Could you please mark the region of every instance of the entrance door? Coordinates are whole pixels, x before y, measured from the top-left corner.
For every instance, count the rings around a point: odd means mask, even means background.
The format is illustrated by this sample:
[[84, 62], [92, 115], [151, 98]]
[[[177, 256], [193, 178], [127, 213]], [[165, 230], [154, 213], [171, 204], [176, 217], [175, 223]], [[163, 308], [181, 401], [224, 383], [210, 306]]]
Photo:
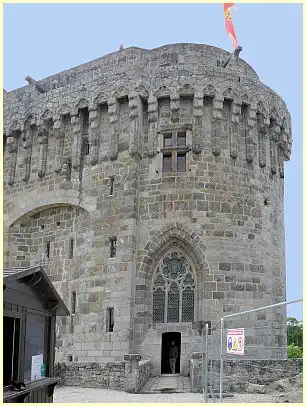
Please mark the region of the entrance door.
[[[162, 340], [161, 363], [161, 373], [164, 374], [180, 373], [180, 361], [181, 339], [181, 333], [175, 332], [168, 332], [162, 334]], [[172, 361], [170, 365], [170, 355], [176, 353], [178, 354], [176, 359], [175, 366], [175, 373], [170, 367], [174, 368], [174, 362]], [[177, 346], [177, 350], [173, 349]]]

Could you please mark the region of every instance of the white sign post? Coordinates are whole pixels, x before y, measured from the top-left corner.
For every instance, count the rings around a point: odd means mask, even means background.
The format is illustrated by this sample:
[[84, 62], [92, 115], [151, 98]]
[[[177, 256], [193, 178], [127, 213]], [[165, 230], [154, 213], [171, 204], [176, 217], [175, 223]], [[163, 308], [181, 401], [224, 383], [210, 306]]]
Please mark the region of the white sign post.
[[228, 329], [227, 336], [227, 353], [239, 355], [244, 355], [244, 328], [239, 328], [237, 329]]

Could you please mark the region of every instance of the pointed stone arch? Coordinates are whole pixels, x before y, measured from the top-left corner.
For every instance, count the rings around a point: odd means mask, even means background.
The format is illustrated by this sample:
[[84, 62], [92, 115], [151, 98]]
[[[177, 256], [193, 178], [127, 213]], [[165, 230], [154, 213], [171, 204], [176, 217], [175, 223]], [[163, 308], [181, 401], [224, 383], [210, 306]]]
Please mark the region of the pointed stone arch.
[[180, 96], [193, 96], [195, 94], [195, 90], [194, 86], [189, 83], [185, 83], [180, 86], [179, 85], [178, 91]]
[[62, 104], [58, 109], [57, 112], [58, 115], [66, 115], [70, 114], [72, 109], [71, 108], [67, 103]]
[[97, 106], [101, 104], [107, 103], [108, 98], [109, 98], [107, 94], [105, 92], [101, 92], [97, 94], [94, 98], [94, 105]]
[[18, 120], [14, 120], [10, 123], [9, 124], [9, 132], [16, 131], [18, 131], [20, 128], [20, 122], [19, 124]]
[[247, 94], [249, 93], [243, 93], [241, 97], [241, 101], [246, 104], [251, 104], [252, 102], [252, 101], [249, 95]]
[[166, 97], [170, 97], [171, 91], [170, 89], [165, 86], [161, 86], [154, 94], [157, 99]]
[[135, 87], [134, 90], [135, 91], [137, 92], [139, 96], [145, 99], [148, 99], [149, 95], [149, 86], [147, 86], [145, 85], [141, 83]]
[[140, 348], [142, 341], [146, 335], [152, 323], [153, 313], [153, 278], [155, 270], [159, 263], [168, 253], [176, 248], [186, 257], [192, 267], [193, 272], [195, 276], [195, 310], [194, 322], [196, 323], [203, 317], [204, 297], [205, 297], [204, 288], [205, 281], [209, 272], [209, 267], [205, 259], [206, 246], [195, 232], [190, 232], [187, 227], [179, 223], [165, 226], [161, 230], [154, 232], [142, 251], [143, 255], [141, 259], [136, 273], [135, 288], [135, 308], [134, 327], [135, 331], [141, 331], [141, 334], [135, 335], [133, 346], [135, 350]]
[[209, 84], [205, 86], [203, 91], [204, 97], [206, 96], [210, 97], [214, 97], [218, 92], [218, 90], [211, 84]]
[[51, 119], [53, 117], [53, 113], [50, 109], [46, 108], [48, 109], [45, 109], [43, 113], [40, 117], [41, 119], [46, 120]]
[[124, 98], [122, 97], [127, 97], [129, 93], [129, 89], [125, 86], [121, 85], [113, 92], [112, 97], [116, 98], [117, 99]]
[[75, 106], [75, 108], [76, 110], [84, 108], [89, 107], [89, 101], [85, 98], [81, 98]]
[[154, 233], [150, 240], [147, 243], [144, 248], [144, 254], [137, 273], [137, 276], [142, 279], [147, 283], [150, 281], [154, 269], [161, 257], [167, 253], [171, 247], [176, 246], [180, 248], [189, 258], [194, 265], [196, 273], [209, 274], [209, 268], [207, 263], [205, 260], [205, 253], [207, 249], [206, 245], [201, 240], [194, 232], [190, 232], [182, 225], [177, 223], [176, 225], [169, 225]]
[[223, 92], [223, 97], [225, 98], [232, 99], [236, 98], [236, 95], [232, 87], [230, 87], [226, 88]]
[[24, 126], [31, 125], [35, 124], [37, 120], [36, 116], [33, 114], [29, 114], [24, 122]]

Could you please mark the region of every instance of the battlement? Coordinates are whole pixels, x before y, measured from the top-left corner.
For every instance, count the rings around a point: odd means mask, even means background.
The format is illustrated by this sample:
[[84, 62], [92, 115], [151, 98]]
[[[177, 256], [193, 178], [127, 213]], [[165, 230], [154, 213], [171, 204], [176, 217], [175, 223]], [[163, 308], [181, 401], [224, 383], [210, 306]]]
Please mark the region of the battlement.
[[[129, 69], [130, 65], [136, 65], [141, 66], [145, 69], [150, 68], [162, 67], [170, 63], [175, 64], [204, 65], [211, 68], [221, 68], [222, 65], [229, 57], [231, 53], [220, 48], [202, 44], [179, 43], [177, 44], [170, 44], [150, 50], [136, 47], [131, 47], [105, 55], [92, 61], [77, 66], [43, 79], [39, 82], [47, 91], [68, 85], [73, 85], [79, 80], [83, 79], [85, 75], [94, 75], [102, 73], [106, 70], [111, 69], [117, 69], [120, 65], [120, 69]], [[257, 75], [253, 68], [242, 59], [240, 58], [238, 63], [235, 68], [241, 76], [245, 76], [249, 78], [258, 79]], [[21, 95], [29, 87], [27, 86], [6, 93], [9, 96], [12, 92], [17, 92]], [[234, 65], [229, 64], [229, 68]]]
[[[72, 165], [75, 170], [83, 166], [83, 155], [89, 155], [90, 165], [107, 160], [116, 160], [120, 151], [128, 150], [131, 156], [142, 158], [153, 157], [160, 148], [158, 138], [162, 132], [188, 125], [190, 148], [194, 153], [201, 153], [204, 140], [210, 139], [211, 151], [216, 157], [228, 149], [231, 159], [238, 159], [238, 143], [245, 143], [245, 154], [239, 158], [251, 163], [256, 160], [260, 167], [265, 167], [269, 151], [271, 158], [271, 172], [275, 175], [278, 157], [280, 174], [283, 178], [283, 160], [289, 160], [292, 142], [290, 116], [284, 103], [279, 96], [261, 83], [253, 69], [242, 60], [232, 60], [226, 69], [216, 63], [228, 58], [229, 53], [213, 46], [190, 44], [174, 44], [151, 50], [131, 48], [114, 53], [46, 79], [40, 82], [40, 86], [45, 89], [44, 93], [37, 92], [35, 84], [4, 94], [6, 150], [11, 159], [8, 165], [8, 184], [12, 185], [15, 179], [14, 170], [18, 156], [25, 164], [24, 182], [30, 178], [31, 156], [35, 150], [32, 146], [37, 145], [38, 163], [37, 173], [39, 177], [45, 176], [47, 164], [57, 173]], [[63, 147], [65, 143], [66, 157]]]

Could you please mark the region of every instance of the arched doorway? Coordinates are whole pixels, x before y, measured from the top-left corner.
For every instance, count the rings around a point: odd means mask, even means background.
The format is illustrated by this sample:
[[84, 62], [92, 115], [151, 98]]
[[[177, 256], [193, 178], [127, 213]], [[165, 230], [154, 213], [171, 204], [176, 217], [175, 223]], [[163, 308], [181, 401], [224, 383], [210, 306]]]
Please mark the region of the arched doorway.
[[[177, 332], [168, 332], [162, 334], [161, 367], [161, 374], [169, 374], [180, 373], [180, 365], [181, 343], [181, 333]], [[173, 360], [175, 356], [175, 361]]]

